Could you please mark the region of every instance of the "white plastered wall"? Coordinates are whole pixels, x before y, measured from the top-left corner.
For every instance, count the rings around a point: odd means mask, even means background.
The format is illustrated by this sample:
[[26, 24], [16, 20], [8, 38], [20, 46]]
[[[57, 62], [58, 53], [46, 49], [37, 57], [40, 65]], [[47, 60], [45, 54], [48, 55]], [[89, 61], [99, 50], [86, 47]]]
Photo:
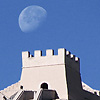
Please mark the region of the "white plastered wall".
[[22, 84], [25, 90], [31, 90], [38, 91], [36, 90], [40, 89], [40, 85], [45, 82], [46, 83], [48, 84], [48, 88], [51, 89], [53, 89], [57, 91], [59, 97], [62, 98], [67, 98], [67, 86], [66, 82], [65, 71], [64, 71], [65, 69], [64, 65], [58, 65], [53, 66], [47, 66], [43, 67], [31, 68], [25, 68], [23, 69], [22, 78]]

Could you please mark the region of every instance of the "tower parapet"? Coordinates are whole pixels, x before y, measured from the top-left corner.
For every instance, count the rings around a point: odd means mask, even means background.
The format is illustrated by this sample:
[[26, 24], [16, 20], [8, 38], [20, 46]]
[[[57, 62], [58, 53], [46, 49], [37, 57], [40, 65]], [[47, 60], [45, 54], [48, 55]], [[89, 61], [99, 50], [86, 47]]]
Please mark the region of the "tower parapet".
[[42, 56], [42, 51], [40, 50], [35, 50], [34, 53], [34, 58], [33, 55], [31, 55], [28, 51], [24, 52], [22, 52], [22, 55], [23, 67], [34, 67], [39, 66], [54, 65], [60, 64], [64, 64], [67, 62], [65, 61], [67, 56], [70, 60], [71, 59], [77, 63], [79, 63], [80, 62], [78, 57], [75, 57], [75, 55], [72, 55], [69, 51], [65, 51], [67, 50], [63, 48], [59, 49], [58, 50], [58, 55], [54, 55], [54, 50], [50, 49], [46, 50], [46, 56]]

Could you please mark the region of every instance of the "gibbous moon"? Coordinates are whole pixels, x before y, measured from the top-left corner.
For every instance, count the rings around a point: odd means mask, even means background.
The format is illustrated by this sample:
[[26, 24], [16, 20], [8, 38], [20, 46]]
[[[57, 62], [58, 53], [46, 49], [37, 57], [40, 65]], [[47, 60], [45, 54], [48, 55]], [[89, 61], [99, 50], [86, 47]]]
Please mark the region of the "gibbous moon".
[[19, 26], [22, 31], [26, 33], [32, 32], [37, 29], [46, 18], [47, 14], [46, 10], [43, 8], [42, 7], [33, 5], [34, 6], [29, 6], [27, 7], [23, 10], [22, 11], [19, 16], [18, 22], [19, 20]]

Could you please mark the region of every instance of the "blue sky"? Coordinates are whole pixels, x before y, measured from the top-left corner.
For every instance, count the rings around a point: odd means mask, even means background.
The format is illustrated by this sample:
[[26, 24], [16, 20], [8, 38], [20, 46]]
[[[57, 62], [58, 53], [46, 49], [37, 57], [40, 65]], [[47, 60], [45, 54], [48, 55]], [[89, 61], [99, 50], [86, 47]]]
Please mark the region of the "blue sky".
[[[48, 49], [53, 49], [55, 50], [55, 54], [57, 54], [57, 49], [60, 48], [65, 48], [70, 51], [81, 59], [81, 73], [82, 81], [83, 81], [90, 86], [95, 89], [96, 89], [100, 90], [100, 77], [99, 79], [100, 71], [100, 0], [15, 0], [1, 0], [0, 3], [0, 69], [0, 90], [16, 82], [20, 79], [22, 65], [21, 56], [21, 52], [24, 51], [30, 51], [32, 55], [34, 50], [41, 50], [43, 51], [43, 55], [45, 55], [45, 50]], [[47, 17], [45, 21], [41, 27], [38, 27], [38, 29], [31, 33], [23, 33], [20, 29], [18, 23], [18, 18], [21, 11], [26, 7], [32, 5], [37, 5], [43, 7], [47, 12]]]

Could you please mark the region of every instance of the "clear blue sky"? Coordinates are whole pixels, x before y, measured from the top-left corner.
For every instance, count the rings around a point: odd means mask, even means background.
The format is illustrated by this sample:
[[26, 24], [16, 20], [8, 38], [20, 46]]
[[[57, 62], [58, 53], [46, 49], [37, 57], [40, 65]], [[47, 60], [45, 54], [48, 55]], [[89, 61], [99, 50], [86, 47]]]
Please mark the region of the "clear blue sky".
[[[57, 54], [57, 49], [60, 48], [65, 48], [70, 51], [81, 59], [81, 71], [82, 81], [83, 81], [90, 86], [95, 89], [99, 89], [100, 90], [100, 42], [100, 0], [1, 0], [0, 3], [0, 90], [16, 82], [20, 79], [22, 65], [21, 56], [21, 52], [24, 51], [30, 51], [33, 55], [33, 51], [38, 49], [43, 51], [44, 56], [45, 54], [45, 50], [50, 48], [55, 50], [55, 54]], [[43, 7], [47, 12], [47, 16], [46, 20], [41, 27], [40, 27], [32, 33], [23, 33], [20, 29], [18, 23], [18, 19], [20, 12], [26, 7], [31, 5], [37, 5]]]

